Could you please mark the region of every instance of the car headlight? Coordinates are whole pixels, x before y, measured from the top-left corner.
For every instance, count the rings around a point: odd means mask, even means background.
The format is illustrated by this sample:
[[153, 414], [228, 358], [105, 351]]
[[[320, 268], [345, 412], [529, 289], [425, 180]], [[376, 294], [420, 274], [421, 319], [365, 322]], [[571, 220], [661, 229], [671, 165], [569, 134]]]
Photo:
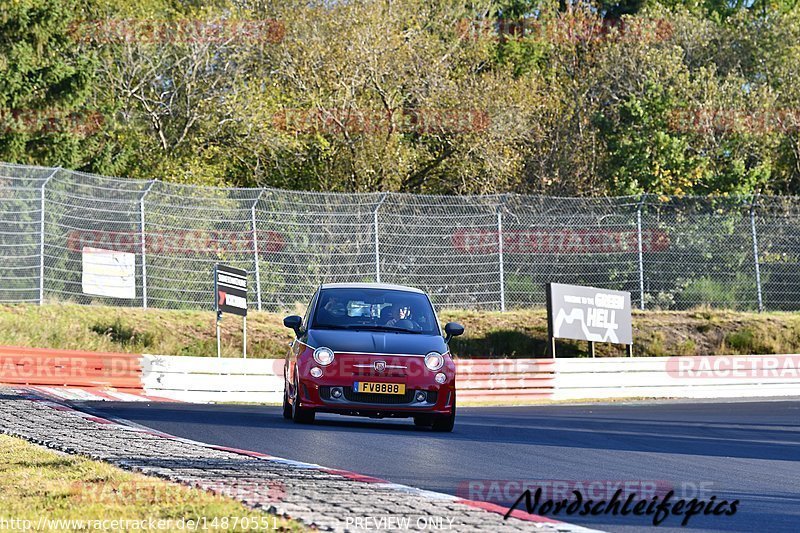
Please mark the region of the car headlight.
[[443, 355], [437, 352], [429, 352], [425, 357], [425, 365], [429, 370], [434, 371], [438, 370], [442, 367], [444, 363], [444, 359]]
[[313, 356], [314, 360], [321, 366], [326, 366], [332, 363], [334, 359], [334, 352], [330, 349], [326, 347], [319, 347], [314, 351]]

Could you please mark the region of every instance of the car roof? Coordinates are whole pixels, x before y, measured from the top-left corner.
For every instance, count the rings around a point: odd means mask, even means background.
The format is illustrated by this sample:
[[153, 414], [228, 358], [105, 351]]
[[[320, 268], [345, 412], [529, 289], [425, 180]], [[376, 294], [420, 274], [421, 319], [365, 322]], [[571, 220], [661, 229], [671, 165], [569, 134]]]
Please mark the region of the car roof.
[[377, 289], [386, 290], [403, 291], [424, 294], [424, 291], [417, 288], [393, 284], [383, 283], [326, 283], [321, 285], [320, 284], [320, 289], [346, 288], [361, 289]]

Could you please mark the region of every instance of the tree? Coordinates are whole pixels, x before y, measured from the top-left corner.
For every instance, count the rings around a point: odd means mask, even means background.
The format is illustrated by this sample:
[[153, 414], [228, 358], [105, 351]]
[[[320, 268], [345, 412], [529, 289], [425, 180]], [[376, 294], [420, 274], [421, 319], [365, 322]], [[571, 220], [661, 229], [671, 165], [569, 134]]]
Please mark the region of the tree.
[[310, 190], [454, 193], [633, 194], [644, 191], [668, 194], [777, 192], [800, 192], [799, 68], [800, 13], [791, 0], [756, 2], [678, 1], [440, 0], [383, 1], [219, 0], [211, 3], [179, 0], [139, 0], [122, 4], [109, 0], [18, 0], [0, 15], [0, 63], [8, 73], [0, 79], [0, 160], [69, 167], [101, 173], [192, 183], [283, 187]]
[[12, 162], [81, 168], [91, 164], [99, 150], [97, 138], [103, 123], [102, 113], [91, 105], [91, 97], [95, 81], [96, 58], [91, 54], [84, 54], [75, 47], [71, 30], [85, 4], [79, 0], [22, 0], [14, 2], [6, 2], [0, 14], [0, 64], [3, 74], [0, 78], [0, 160]]

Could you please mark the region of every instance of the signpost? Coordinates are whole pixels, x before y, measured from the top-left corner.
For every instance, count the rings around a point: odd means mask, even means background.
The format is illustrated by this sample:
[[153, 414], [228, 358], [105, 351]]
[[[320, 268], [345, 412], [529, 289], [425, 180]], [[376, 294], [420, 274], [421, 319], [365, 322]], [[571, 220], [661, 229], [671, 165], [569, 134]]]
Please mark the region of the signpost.
[[243, 357], [246, 358], [247, 333], [246, 321], [247, 311], [247, 271], [229, 266], [216, 264], [214, 268], [214, 288], [216, 319], [217, 355], [221, 358], [221, 337], [220, 326], [223, 313], [235, 314], [243, 317]]
[[565, 284], [549, 283], [547, 289], [548, 332], [552, 356], [556, 358], [556, 338], [562, 338], [588, 341], [590, 353], [594, 357], [594, 342], [603, 342], [626, 345], [628, 354], [632, 357], [632, 332], [631, 299], [629, 292]]

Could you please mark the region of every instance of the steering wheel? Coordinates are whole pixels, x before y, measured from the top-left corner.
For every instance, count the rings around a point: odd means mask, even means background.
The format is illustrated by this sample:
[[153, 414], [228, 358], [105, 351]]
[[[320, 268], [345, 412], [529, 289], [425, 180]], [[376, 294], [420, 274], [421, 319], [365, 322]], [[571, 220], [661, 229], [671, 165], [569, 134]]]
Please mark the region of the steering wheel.
[[404, 319], [396, 322], [394, 326], [399, 327], [412, 331], [422, 330], [421, 326], [417, 323], [409, 319]]

